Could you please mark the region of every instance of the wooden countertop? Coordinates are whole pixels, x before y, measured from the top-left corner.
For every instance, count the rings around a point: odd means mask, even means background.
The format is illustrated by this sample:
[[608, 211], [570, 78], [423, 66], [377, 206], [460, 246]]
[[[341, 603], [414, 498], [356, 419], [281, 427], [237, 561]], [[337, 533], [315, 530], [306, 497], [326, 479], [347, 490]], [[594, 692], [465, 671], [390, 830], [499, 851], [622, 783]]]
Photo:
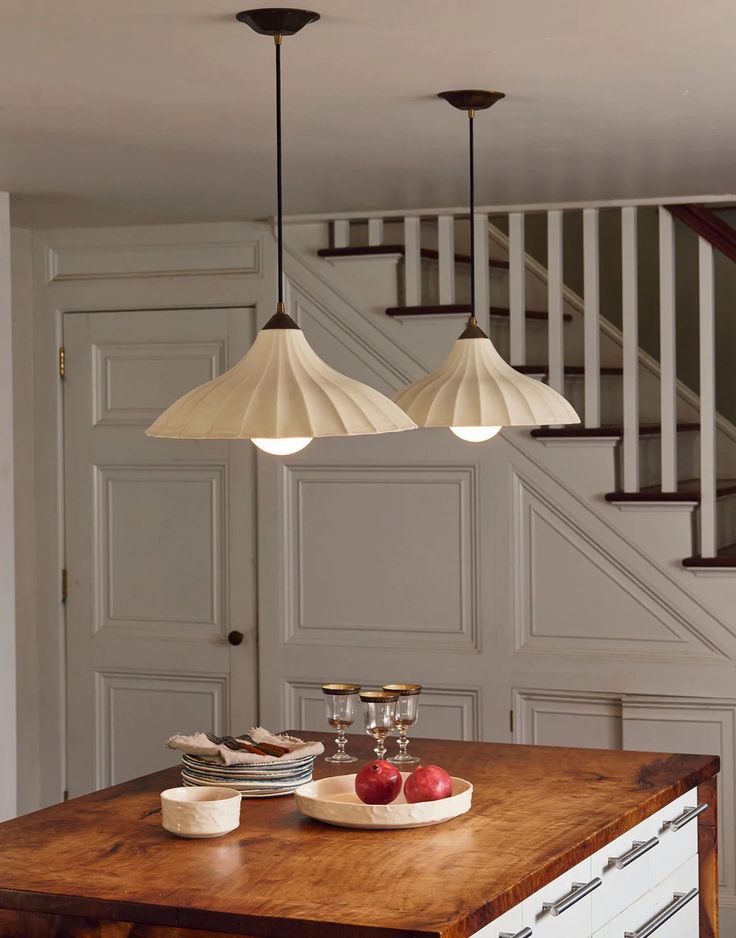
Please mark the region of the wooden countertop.
[[[239, 935], [293, 938], [459, 938], [470, 935], [530, 894], [684, 792], [718, 773], [718, 757], [590, 750], [483, 743], [417, 740], [411, 746], [424, 761], [441, 764], [452, 774], [470, 779], [475, 787], [472, 812], [445, 824], [417, 830], [364, 832], [330, 827], [301, 817], [291, 797], [243, 801], [241, 828], [221, 839], [185, 841], [161, 829], [158, 793], [178, 783], [178, 769], [166, 770], [0, 824], [0, 908], [168, 927], [113, 931], [115, 935]], [[371, 740], [351, 736], [349, 750], [368, 758]], [[340, 768], [317, 760], [315, 776], [335, 775]], [[332, 744], [331, 734], [302, 734]]]

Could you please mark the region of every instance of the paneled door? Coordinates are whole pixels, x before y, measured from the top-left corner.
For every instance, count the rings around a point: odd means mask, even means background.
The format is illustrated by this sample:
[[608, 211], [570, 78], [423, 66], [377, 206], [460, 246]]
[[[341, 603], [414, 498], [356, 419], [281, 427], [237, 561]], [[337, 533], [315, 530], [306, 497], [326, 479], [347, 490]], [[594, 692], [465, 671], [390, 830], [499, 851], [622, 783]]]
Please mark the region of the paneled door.
[[68, 578], [66, 653], [68, 724], [68, 789], [72, 796], [152, 771], [178, 761], [163, 745], [172, 733], [200, 730], [228, 731], [246, 729], [256, 717], [256, 604], [253, 447], [244, 442], [174, 441], [147, 438], [143, 431], [166, 406], [190, 388], [216, 376], [242, 356], [254, 337], [255, 310], [241, 309], [146, 310], [66, 314], [63, 321], [66, 356], [64, 412], [66, 559]]

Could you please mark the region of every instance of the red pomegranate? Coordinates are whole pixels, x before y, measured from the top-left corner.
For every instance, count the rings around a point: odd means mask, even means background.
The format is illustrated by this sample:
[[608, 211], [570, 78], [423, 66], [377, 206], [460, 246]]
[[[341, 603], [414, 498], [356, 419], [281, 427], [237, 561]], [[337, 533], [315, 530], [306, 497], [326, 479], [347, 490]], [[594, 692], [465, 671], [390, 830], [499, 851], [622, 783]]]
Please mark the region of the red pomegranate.
[[366, 804], [377, 805], [388, 804], [395, 800], [401, 790], [402, 784], [402, 778], [400, 772], [386, 760], [375, 760], [363, 766], [357, 774], [355, 780], [355, 791], [360, 800]]
[[419, 766], [409, 775], [404, 784], [404, 793], [407, 803], [413, 803], [440, 800], [451, 796], [453, 786], [451, 777], [444, 769], [436, 765], [431, 764], [424, 766]]

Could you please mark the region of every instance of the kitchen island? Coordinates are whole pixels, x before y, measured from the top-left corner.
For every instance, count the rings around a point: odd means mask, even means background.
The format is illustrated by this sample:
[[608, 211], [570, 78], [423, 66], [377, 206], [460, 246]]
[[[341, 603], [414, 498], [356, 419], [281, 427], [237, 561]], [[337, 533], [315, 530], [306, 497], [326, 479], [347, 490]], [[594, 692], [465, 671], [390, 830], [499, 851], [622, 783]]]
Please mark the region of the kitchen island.
[[[663, 938], [717, 937], [716, 757], [444, 741], [416, 740], [411, 746], [425, 763], [435, 762], [475, 785], [471, 812], [439, 826], [403, 831], [362, 831], [330, 827], [301, 817], [291, 796], [243, 801], [240, 828], [217, 840], [183, 840], [161, 829], [158, 792], [179, 783], [179, 769], [169, 769], [0, 824], [0, 938], [220, 938], [224, 935], [257, 938], [450, 938], [514, 936], [545, 938], [624, 938], [625, 934]], [[317, 759], [315, 777], [355, 771], [355, 765], [334, 766]], [[372, 741], [354, 735], [348, 748], [367, 761]], [[326, 734], [300, 734], [309, 738], [333, 739]]]

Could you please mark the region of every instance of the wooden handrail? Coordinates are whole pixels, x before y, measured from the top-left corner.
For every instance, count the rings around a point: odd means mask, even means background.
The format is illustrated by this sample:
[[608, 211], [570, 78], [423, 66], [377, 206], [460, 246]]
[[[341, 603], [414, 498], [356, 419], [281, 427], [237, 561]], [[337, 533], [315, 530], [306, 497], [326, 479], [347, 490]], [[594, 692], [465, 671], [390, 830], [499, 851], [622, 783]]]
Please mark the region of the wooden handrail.
[[728, 258], [736, 262], [736, 229], [702, 205], [668, 205], [667, 208], [676, 219], [682, 222], [705, 239]]

